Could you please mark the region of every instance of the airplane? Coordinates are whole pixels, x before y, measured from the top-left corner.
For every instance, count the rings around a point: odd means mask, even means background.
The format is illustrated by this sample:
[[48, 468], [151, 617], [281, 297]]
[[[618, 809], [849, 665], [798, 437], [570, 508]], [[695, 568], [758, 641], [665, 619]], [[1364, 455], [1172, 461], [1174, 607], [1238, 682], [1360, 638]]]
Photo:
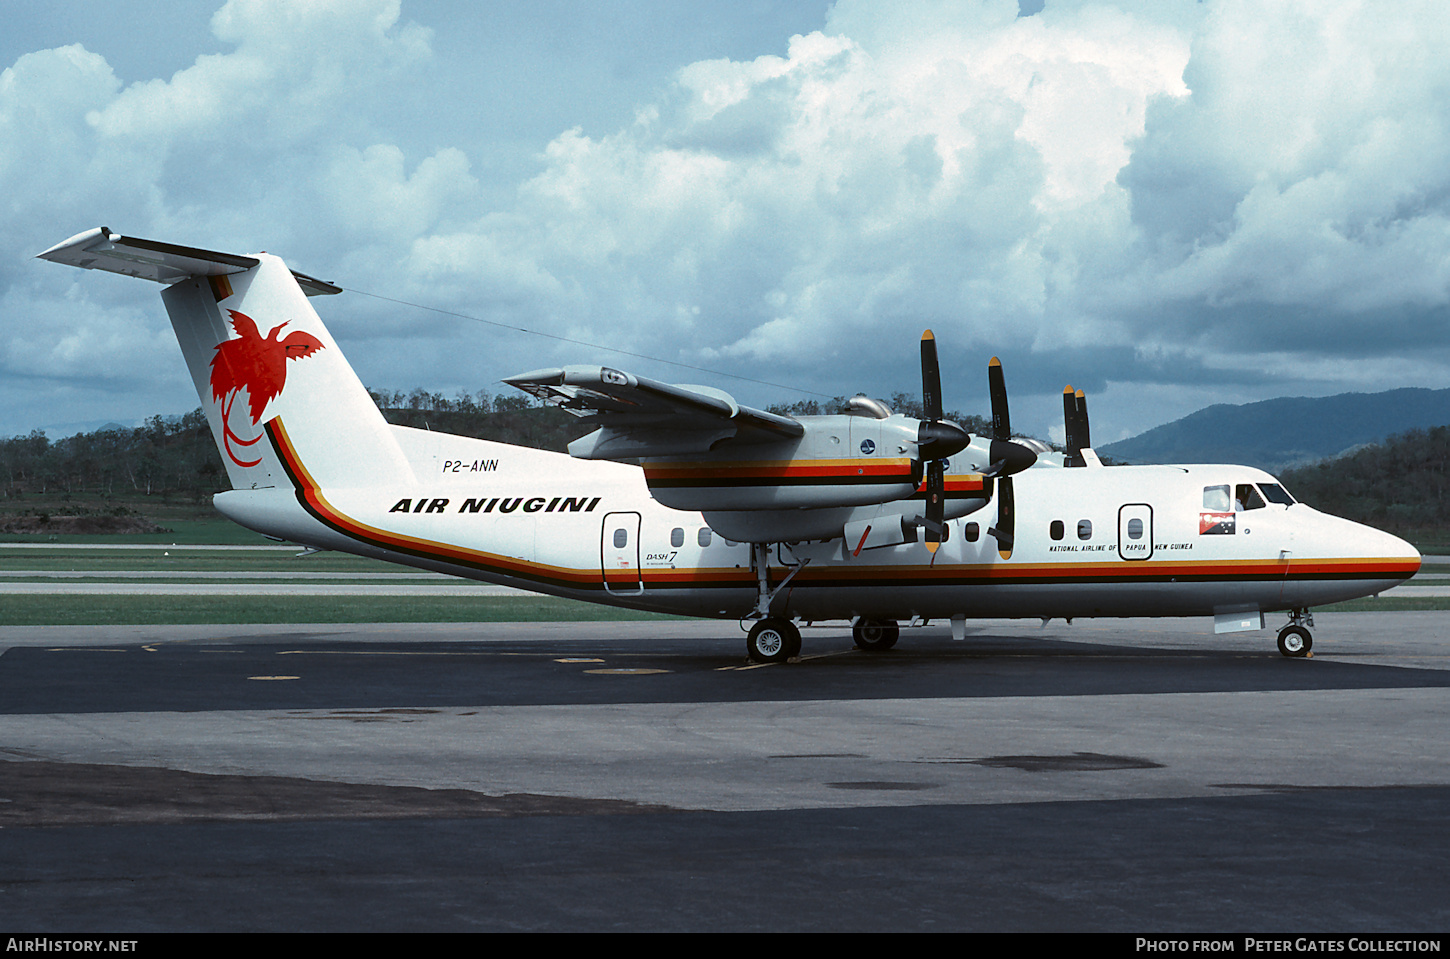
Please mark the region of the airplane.
[[274, 254], [237, 255], [124, 236], [102, 226], [76, 235], [37, 255], [44, 260], [156, 281], [233, 487], [213, 499], [222, 515], [272, 538], [594, 603], [748, 623], [746, 657], [760, 664], [799, 660], [802, 623], [849, 620], [857, 647], [876, 653], [896, 646], [902, 625], [949, 620], [954, 639], [964, 639], [966, 618], [1212, 617], [1216, 633], [1263, 629], [1267, 612], [1288, 612], [1276, 642], [1285, 657], [1311, 653], [1312, 607], [1380, 593], [1417, 573], [1421, 555], [1403, 539], [1302, 505], [1264, 470], [1230, 465], [1104, 466], [1091, 447], [1085, 396], [1069, 386], [1064, 392], [1066, 453], [1012, 435], [1002, 366], [994, 357], [988, 368], [993, 423], [989, 435], [973, 435], [944, 418], [936, 340], [929, 329], [920, 340], [925, 419], [909, 418], [861, 395], [835, 416], [786, 416], [744, 406], [719, 388], [665, 383], [603, 366], [571, 366], [512, 375], [506, 382], [584, 419], [595, 429], [557, 453], [388, 424], [308, 300], [342, 288], [292, 270]]

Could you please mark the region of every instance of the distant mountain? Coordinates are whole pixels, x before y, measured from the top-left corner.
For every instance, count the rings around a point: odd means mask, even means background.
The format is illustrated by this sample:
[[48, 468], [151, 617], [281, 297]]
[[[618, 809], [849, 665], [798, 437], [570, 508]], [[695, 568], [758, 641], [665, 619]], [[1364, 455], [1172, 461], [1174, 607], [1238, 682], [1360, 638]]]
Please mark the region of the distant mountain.
[[1349, 393], [1320, 398], [1280, 398], [1242, 405], [1218, 404], [1125, 440], [1097, 447], [1099, 453], [1130, 463], [1230, 463], [1260, 467], [1273, 473], [1343, 454], [1406, 431], [1450, 424], [1450, 390], [1406, 388], [1379, 393]]

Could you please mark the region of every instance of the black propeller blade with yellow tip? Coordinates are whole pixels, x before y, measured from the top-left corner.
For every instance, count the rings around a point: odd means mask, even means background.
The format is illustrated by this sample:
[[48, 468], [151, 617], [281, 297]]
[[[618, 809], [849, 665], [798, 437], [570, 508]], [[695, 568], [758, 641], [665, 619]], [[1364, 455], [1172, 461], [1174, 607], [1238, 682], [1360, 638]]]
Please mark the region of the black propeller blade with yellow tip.
[[1066, 458], [1064, 466], [1081, 467], [1086, 465], [1080, 450], [1091, 447], [1091, 443], [1085, 395], [1081, 389], [1075, 390], [1069, 384], [1064, 390], [1063, 396]]
[[1025, 446], [1011, 441], [1010, 418], [1004, 376], [999, 358], [993, 357], [989, 364], [988, 373], [992, 413], [992, 432], [990, 448], [991, 466], [987, 472], [997, 478], [998, 515], [996, 525], [987, 531], [997, 539], [999, 554], [1003, 559], [1009, 559], [1013, 551], [1015, 524], [1015, 500], [1011, 475], [1028, 468], [1036, 462], [1036, 453]]
[[954, 424], [944, 421], [940, 373], [935, 339], [931, 330], [925, 330], [921, 340], [922, 389], [924, 411], [927, 418], [918, 425], [918, 456], [923, 464], [926, 482], [926, 505], [924, 517], [925, 545], [934, 553], [942, 541], [945, 528], [945, 466], [948, 458], [968, 446], [971, 440], [970, 434]]

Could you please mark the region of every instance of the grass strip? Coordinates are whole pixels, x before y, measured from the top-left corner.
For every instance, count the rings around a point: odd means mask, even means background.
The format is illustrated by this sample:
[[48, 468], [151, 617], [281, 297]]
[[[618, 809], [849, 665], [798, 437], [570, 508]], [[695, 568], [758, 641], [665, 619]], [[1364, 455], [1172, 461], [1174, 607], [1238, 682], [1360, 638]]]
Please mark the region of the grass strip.
[[1313, 612], [1381, 612], [1450, 610], [1450, 596], [1442, 597], [1403, 597], [1383, 596], [1379, 598], [1368, 597], [1315, 608]]
[[0, 595], [0, 624], [14, 626], [67, 625], [173, 625], [412, 622], [427, 623], [468, 622], [528, 622], [625, 621], [681, 618], [546, 596], [498, 597], [373, 597], [369, 596], [317, 597], [258, 596], [254, 597], [77, 595], [58, 596]]

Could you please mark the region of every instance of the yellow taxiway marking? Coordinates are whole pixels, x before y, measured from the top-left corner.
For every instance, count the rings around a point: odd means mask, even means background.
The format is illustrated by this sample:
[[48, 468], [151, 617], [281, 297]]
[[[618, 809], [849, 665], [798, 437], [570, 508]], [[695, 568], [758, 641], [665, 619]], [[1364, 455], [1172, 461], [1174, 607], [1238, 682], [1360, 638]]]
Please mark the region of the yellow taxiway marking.
[[285, 650], [277, 652], [277, 655], [332, 655], [355, 656], [487, 656], [530, 655], [522, 653], [483, 651], [421, 651], [399, 650]]
[[590, 674], [617, 675], [642, 675], [667, 673], [671, 670], [647, 668], [606, 668], [602, 669], [594, 669], [583, 671]]
[[256, 676], [252, 676], [246, 677], [250, 680], [269, 681], [299, 680], [301, 676], [290, 675], [260, 675]]
[[45, 651], [59, 652], [64, 651], [117, 652], [126, 652], [126, 649], [109, 648], [99, 647], [58, 647], [54, 648], [49, 648]]
[[[815, 659], [854, 654], [861, 651], [853, 647], [848, 649], [796, 657], [785, 662], [787, 663], [800, 663]], [[722, 667], [718, 667], [715, 671], [741, 671], [771, 666], [776, 666], [786, 664], [777, 662], [775, 663], [750, 663]]]

